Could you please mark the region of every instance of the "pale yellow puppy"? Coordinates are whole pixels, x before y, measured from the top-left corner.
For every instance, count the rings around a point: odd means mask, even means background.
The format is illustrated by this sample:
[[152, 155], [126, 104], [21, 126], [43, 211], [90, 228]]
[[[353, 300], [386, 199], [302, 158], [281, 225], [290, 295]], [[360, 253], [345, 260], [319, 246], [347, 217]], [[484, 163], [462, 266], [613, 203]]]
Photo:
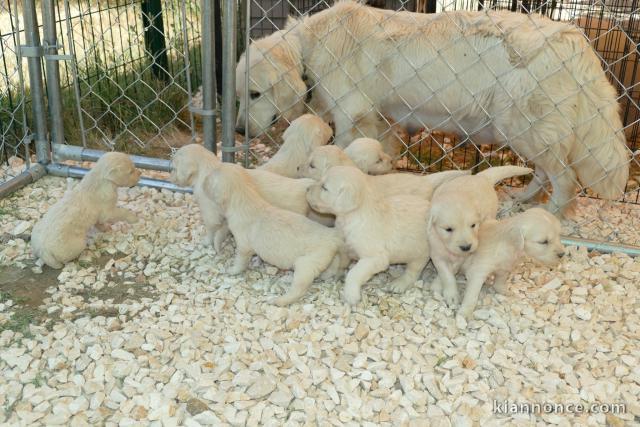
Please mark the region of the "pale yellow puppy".
[[[207, 244], [213, 244], [216, 251], [220, 250], [228, 232], [223, 216], [219, 209], [205, 193], [203, 189], [204, 180], [211, 172], [219, 167], [222, 163], [214, 153], [197, 144], [190, 144], [179, 149], [172, 158], [172, 166], [171, 181], [183, 187], [192, 186], [194, 197], [199, 206], [204, 224], [207, 231]], [[308, 214], [310, 209], [306, 200], [306, 190], [314, 182], [309, 179], [292, 179], [263, 170], [251, 169], [247, 171], [254, 181], [261, 195], [270, 203], [281, 208], [304, 215]]]
[[334, 275], [339, 272], [343, 261], [341, 254], [343, 242], [338, 231], [319, 224], [301, 215], [270, 205], [261, 195], [254, 181], [241, 166], [233, 164], [221, 164], [219, 168], [211, 172], [205, 181], [205, 191], [223, 213], [236, 242], [236, 254], [233, 266], [229, 273], [235, 275], [245, 271], [253, 254], [257, 255], [266, 262], [284, 270], [294, 269], [294, 276], [290, 290], [284, 295], [272, 301], [278, 305], [287, 305], [302, 298], [315, 278], [324, 272], [328, 275]]
[[481, 288], [491, 274], [495, 274], [494, 287], [499, 293], [507, 293], [507, 278], [514, 267], [528, 257], [541, 264], [552, 267], [558, 264], [564, 254], [564, 248], [560, 239], [561, 225], [558, 219], [547, 211], [539, 208], [532, 208], [522, 213], [500, 221], [489, 220], [480, 226], [478, 249], [463, 262], [462, 269], [467, 279], [467, 283], [462, 303], [458, 311], [463, 317], [469, 317], [475, 308]]
[[134, 213], [126, 209], [117, 207], [117, 187], [132, 187], [139, 181], [140, 173], [126, 154], [115, 152], [104, 154], [76, 186], [65, 194], [62, 199], [52, 206], [34, 226], [31, 236], [31, 246], [34, 255], [52, 268], [58, 269], [79, 256], [86, 247], [86, 236], [90, 228], [95, 225], [118, 221], [136, 222], [137, 218]]
[[407, 195], [388, 197], [381, 193], [376, 185], [372, 185], [373, 177], [365, 174], [355, 167], [337, 166], [329, 169], [319, 183], [313, 185], [307, 195], [310, 205], [319, 212], [327, 212], [336, 215], [336, 226], [343, 234], [347, 247], [354, 253], [358, 260], [357, 264], [347, 273], [344, 290], [344, 297], [347, 303], [354, 305], [361, 300], [361, 287], [375, 274], [385, 270], [392, 264], [407, 264], [405, 273], [393, 281], [390, 288], [397, 292], [402, 291], [414, 284], [429, 259], [429, 250], [426, 223], [430, 203], [423, 198]]
[[373, 175], [385, 174], [391, 172], [394, 167], [392, 158], [384, 150], [382, 145], [378, 140], [371, 138], [357, 138], [344, 149], [344, 153], [354, 162], [357, 167], [365, 173]]
[[269, 171], [284, 176], [292, 178], [297, 177], [299, 167], [306, 162], [312, 150], [317, 147], [325, 145], [329, 142], [333, 132], [330, 126], [319, 117], [312, 114], [305, 114], [292, 121], [290, 125], [283, 134], [283, 143], [275, 155], [267, 162], [258, 169]]
[[489, 168], [475, 175], [462, 176], [445, 182], [434, 191], [427, 229], [432, 260], [438, 274], [432, 284], [434, 292], [441, 293], [447, 304], [453, 305], [460, 302], [454, 273], [469, 255], [475, 251], [478, 245], [478, 228], [483, 222], [495, 219], [498, 208], [498, 199], [494, 185], [505, 178], [532, 173], [532, 169], [515, 166], [502, 166]]

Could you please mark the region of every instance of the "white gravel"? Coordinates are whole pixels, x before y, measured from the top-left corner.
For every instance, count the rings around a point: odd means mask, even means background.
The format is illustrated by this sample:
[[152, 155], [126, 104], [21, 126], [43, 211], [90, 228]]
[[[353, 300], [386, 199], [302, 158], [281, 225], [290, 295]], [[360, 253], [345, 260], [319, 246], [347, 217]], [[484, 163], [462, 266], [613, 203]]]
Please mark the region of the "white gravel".
[[[244, 277], [228, 277], [224, 271], [231, 266], [232, 244], [228, 244], [219, 256], [202, 244], [203, 232], [197, 208], [190, 195], [140, 188], [121, 190], [121, 204], [141, 215], [139, 225], [114, 224], [109, 232], [92, 234], [89, 247], [80, 260], [65, 267], [41, 309], [56, 319], [48, 328], [32, 323], [29, 336], [7, 330], [0, 333], [0, 424], [15, 425], [247, 425], [404, 425], [408, 426], [575, 425], [632, 425], [640, 423], [640, 261], [621, 255], [594, 255], [572, 248], [558, 272], [528, 264], [520, 265], [511, 280], [512, 297], [497, 295], [490, 289], [483, 291], [473, 321], [461, 320], [421, 283], [404, 295], [392, 295], [386, 287], [390, 277], [401, 273], [397, 268], [377, 276], [364, 288], [364, 303], [352, 311], [340, 300], [338, 283], [316, 283], [301, 303], [283, 309], [265, 303], [288, 287], [291, 275], [254, 260], [253, 267]], [[6, 243], [0, 246], [0, 266], [33, 268], [28, 243], [23, 238], [38, 217], [62, 195], [68, 180], [48, 176], [0, 202], [0, 233]], [[493, 414], [494, 400], [522, 403], [625, 403], [625, 414]], [[0, 306], [0, 328], [22, 308], [8, 300]], [[111, 287], [123, 294], [101, 299]]]

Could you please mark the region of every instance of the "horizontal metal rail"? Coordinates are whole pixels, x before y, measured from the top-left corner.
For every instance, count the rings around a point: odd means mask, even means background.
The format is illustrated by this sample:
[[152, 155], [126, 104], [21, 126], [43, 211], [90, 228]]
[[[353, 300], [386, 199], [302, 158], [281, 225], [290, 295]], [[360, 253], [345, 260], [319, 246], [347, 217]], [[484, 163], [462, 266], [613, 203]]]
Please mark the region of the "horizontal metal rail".
[[[106, 151], [86, 148], [62, 144], [53, 144], [54, 159], [58, 161], [63, 160], [86, 161], [95, 162], [104, 154], [108, 152]], [[130, 157], [136, 167], [144, 169], [168, 172], [171, 172], [171, 161], [169, 160], [153, 158], [144, 156], [130, 155]]]
[[9, 180], [0, 184], [0, 199], [23, 187], [36, 181], [45, 175], [46, 175], [45, 167], [40, 164], [36, 163], [31, 166], [31, 167], [20, 174]]

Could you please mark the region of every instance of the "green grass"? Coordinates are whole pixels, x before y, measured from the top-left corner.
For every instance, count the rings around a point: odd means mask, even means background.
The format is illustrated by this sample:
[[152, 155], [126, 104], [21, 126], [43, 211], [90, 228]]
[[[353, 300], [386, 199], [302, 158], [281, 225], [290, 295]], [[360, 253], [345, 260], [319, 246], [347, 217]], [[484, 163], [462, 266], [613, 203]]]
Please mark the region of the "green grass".
[[23, 307], [17, 307], [17, 310], [8, 321], [0, 325], [0, 333], [1, 333], [9, 329], [15, 333], [21, 333], [25, 339], [34, 337], [30, 331], [30, 325], [35, 321], [35, 311], [31, 309]]
[[[169, 56], [169, 62], [176, 74], [168, 82], [155, 77], [150, 67], [150, 61], [145, 58], [124, 64], [107, 64], [94, 61], [90, 63], [83, 62], [79, 68], [79, 80], [80, 102], [87, 146], [92, 148], [107, 149], [106, 143], [112, 143], [114, 149], [134, 154], [142, 154], [146, 149], [141, 145], [161, 135], [171, 135], [172, 131], [182, 130], [187, 131], [190, 124], [189, 113], [187, 107], [188, 99], [184, 58]], [[82, 145], [83, 132], [78, 115], [76, 95], [74, 86], [70, 84], [61, 90], [64, 132], [67, 143], [74, 145]], [[0, 162], [15, 154], [10, 147], [18, 144], [22, 130], [19, 124], [11, 121], [10, 112], [14, 108], [10, 105], [8, 97], [1, 97], [0, 102], [0, 131], [10, 123], [15, 123], [6, 140], [8, 152], [0, 152]], [[199, 72], [196, 68], [200, 63], [200, 45], [191, 46], [189, 54], [192, 67], [190, 71], [192, 90], [197, 90], [201, 83]], [[32, 127], [32, 119], [28, 113], [28, 126]], [[30, 100], [30, 92], [27, 87], [25, 97]]]

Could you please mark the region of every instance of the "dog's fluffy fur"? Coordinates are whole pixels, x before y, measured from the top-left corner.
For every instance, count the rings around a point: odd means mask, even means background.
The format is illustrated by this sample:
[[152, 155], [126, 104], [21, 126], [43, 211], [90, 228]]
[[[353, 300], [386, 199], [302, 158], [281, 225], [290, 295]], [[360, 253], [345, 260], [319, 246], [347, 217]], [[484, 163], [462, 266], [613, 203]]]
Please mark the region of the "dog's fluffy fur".
[[388, 198], [378, 191], [378, 187], [371, 182], [372, 177], [363, 173], [355, 167], [337, 166], [330, 168], [320, 182], [311, 187], [307, 197], [310, 204], [315, 210], [336, 214], [336, 226], [343, 234], [348, 248], [358, 259], [357, 264], [347, 273], [344, 290], [344, 298], [351, 305], [357, 304], [361, 298], [361, 286], [377, 273], [386, 270], [390, 264], [408, 264], [405, 273], [394, 281], [391, 286], [394, 291], [399, 292], [410, 286], [416, 281], [429, 259], [429, 250], [426, 229], [426, 220], [429, 207], [428, 201], [418, 197], [403, 195]]
[[564, 254], [564, 248], [560, 240], [561, 225], [558, 219], [545, 210], [537, 208], [532, 208], [522, 213], [500, 221], [488, 221], [480, 226], [479, 235], [479, 244], [477, 250], [466, 259], [462, 266], [467, 282], [463, 300], [458, 312], [465, 317], [469, 317], [475, 308], [481, 288], [491, 274], [495, 274], [494, 285], [495, 290], [501, 293], [507, 293], [506, 282], [511, 271], [526, 255], [539, 263], [548, 266], [556, 266]]
[[[446, 171], [425, 175], [419, 175], [408, 173], [394, 173], [372, 176], [371, 182], [386, 197], [392, 197], [398, 195], [413, 195], [430, 200], [434, 190], [441, 184], [454, 178], [469, 174], [469, 171]], [[339, 147], [329, 145], [314, 149], [308, 160], [300, 170], [300, 176], [311, 178], [317, 181], [331, 168], [335, 166], [347, 166], [358, 167]]]
[[438, 274], [431, 285], [434, 291], [442, 294], [447, 303], [452, 305], [460, 302], [454, 274], [466, 258], [478, 248], [478, 231], [481, 224], [486, 221], [495, 219], [498, 207], [498, 198], [494, 188], [495, 184], [501, 180], [509, 177], [531, 173], [532, 169], [516, 166], [505, 166], [486, 169], [476, 175], [462, 176], [441, 184], [434, 192], [427, 226], [432, 260]]
[[[173, 156], [171, 178], [172, 182], [184, 187], [192, 186], [194, 198], [200, 209], [207, 234], [206, 243], [213, 244], [216, 251], [220, 250], [228, 232], [223, 216], [219, 209], [205, 193], [203, 187], [205, 178], [222, 164], [216, 155], [198, 144], [190, 144], [179, 149]], [[304, 215], [308, 215], [310, 209], [306, 200], [306, 190], [314, 181], [310, 179], [292, 179], [263, 170], [247, 170], [253, 180], [260, 193], [267, 201], [275, 206]]]
[[[359, 136], [379, 138], [387, 126], [378, 113], [392, 117], [410, 129], [424, 125], [464, 135], [473, 129], [473, 143], [508, 144], [520, 155], [532, 161], [540, 172], [537, 177], [548, 177], [554, 190], [548, 208], [554, 210], [565, 208], [574, 197], [577, 183], [590, 188], [604, 198], [615, 199], [623, 194], [629, 171], [629, 151], [626, 147], [615, 90], [607, 79], [598, 57], [580, 30], [572, 25], [538, 16], [500, 11], [459, 11], [436, 14], [421, 14], [374, 9], [352, 1], [342, 1], [327, 9], [288, 24], [286, 29], [250, 44], [249, 65], [242, 55], [237, 68], [237, 92], [240, 97], [238, 123], [244, 123], [246, 112], [250, 116], [248, 132], [252, 135], [260, 134], [282, 112], [288, 120], [302, 113], [307, 89], [302, 77], [306, 75], [313, 90], [313, 100], [327, 109], [335, 126], [335, 144], [342, 147]], [[537, 179], [525, 193], [527, 197], [537, 192], [542, 184]], [[247, 89], [256, 97], [246, 107], [243, 95]], [[251, 73], [251, 84], [246, 88], [243, 76], [248, 67]]]
[[370, 138], [357, 138], [344, 149], [344, 153], [351, 159], [360, 170], [367, 174], [376, 175], [385, 174], [391, 172], [394, 167], [392, 158], [384, 150], [381, 143], [377, 140]]
[[310, 114], [306, 114], [294, 120], [282, 135], [283, 143], [275, 155], [266, 163], [259, 168], [271, 172], [294, 179], [298, 173], [298, 169], [308, 158], [314, 148], [328, 144], [333, 132], [330, 126], [323, 121], [320, 117]]
[[104, 154], [76, 187], [70, 190], [55, 204], [47, 212], [34, 226], [31, 236], [31, 245], [34, 255], [50, 267], [58, 269], [68, 262], [78, 257], [85, 248], [87, 233], [92, 226], [117, 221], [137, 222], [137, 218], [131, 211], [117, 207], [117, 187], [133, 187], [138, 181], [140, 174], [128, 156], [122, 153], [113, 152]]
[[272, 301], [278, 305], [287, 305], [301, 298], [317, 276], [326, 271], [327, 275], [335, 274], [340, 270], [343, 241], [337, 230], [325, 227], [303, 216], [271, 205], [263, 199], [253, 180], [241, 166], [232, 164], [222, 164], [206, 178], [204, 186], [206, 193], [222, 211], [236, 242], [236, 253], [234, 264], [229, 273], [238, 274], [245, 271], [253, 254], [257, 254], [261, 259], [281, 269], [294, 269], [294, 276], [290, 290], [284, 295]]

